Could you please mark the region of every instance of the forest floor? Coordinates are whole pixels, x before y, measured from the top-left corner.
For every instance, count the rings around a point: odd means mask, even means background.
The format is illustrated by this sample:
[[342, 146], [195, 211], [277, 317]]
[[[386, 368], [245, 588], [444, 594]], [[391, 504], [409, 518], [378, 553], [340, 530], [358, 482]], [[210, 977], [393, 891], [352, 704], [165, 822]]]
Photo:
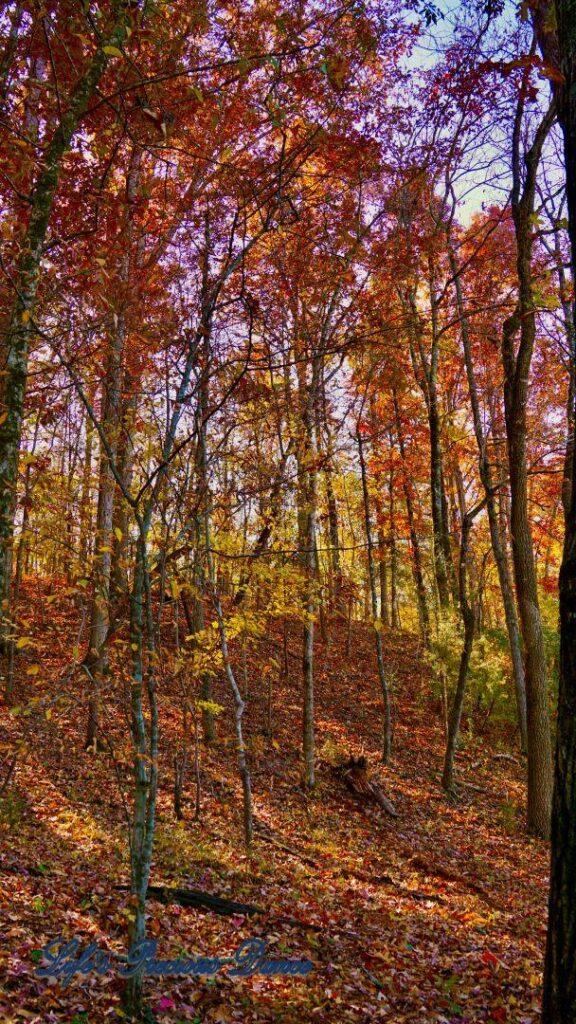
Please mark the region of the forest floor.
[[[380, 764], [381, 705], [371, 629], [356, 623], [347, 655], [345, 629], [331, 624], [329, 645], [319, 638], [316, 646], [317, 788], [310, 797], [300, 788], [300, 632], [295, 622], [288, 627], [289, 677], [272, 685], [273, 736], [266, 736], [267, 689], [265, 665], [278, 658], [283, 636], [279, 624], [247, 657], [246, 670], [251, 692], [245, 717], [258, 832], [250, 859], [243, 848], [240, 788], [235, 767], [231, 706], [224, 679], [215, 682], [214, 699], [224, 705], [214, 745], [201, 747], [202, 814], [194, 821], [194, 772], [189, 772], [184, 820], [177, 823], [172, 808], [173, 758], [180, 722], [177, 699], [161, 691], [162, 748], [158, 824], [151, 882], [199, 889], [266, 908], [266, 915], [223, 917], [180, 906], [149, 902], [149, 934], [158, 940], [158, 957], [231, 955], [243, 938], [265, 937], [269, 956], [313, 960], [315, 969], [306, 976], [228, 978], [225, 970], [211, 978], [147, 978], [146, 994], [158, 1022], [280, 1022], [284, 1024], [368, 1022], [537, 1022], [545, 928], [548, 853], [546, 845], [527, 836], [524, 829], [524, 768], [514, 748], [492, 738], [467, 738], [457, 757], [460, 800], [451, 803], [439, 788], [443, 749], [442, 718], [431, 702], [428, 669], [413, 635], [384, 630], [386, 660], [395, 696], [394, 758], [386, 769]], [[68, 986], [35, 975], [43, 947], [57, 935], [125, 953], [129, 895], [113, 887], [128, 882], [128, 852], [122, 790], [129, 793], [129, 751], [123, 747], [122, 683], [109, 696], [106, 717], [117, 754], [84, 752], [85, 709], [73, 702], [74, 682], [67, 668], [80, 617], [72, 598], [28, 585], [27, 633], [33, 639], [18, 656], [20, 684], [45, 701], [66, 689], [70, 699], [50, 705], [51, 715], [24, 716], [1, 706], [2, 759], [27, 729], [28, 747], [0, 804], [0, 1020], [84, 1024], [121, 1020], [118, 974], [75, 976]], [[372, 773], [397, 810], [398, 818], [348, 792], [329, 766], [336, 750], [366, 755]], [[511, 749], [516, 760], [492, 756]], [[315, 929], [279, 921], [287, 916]]]

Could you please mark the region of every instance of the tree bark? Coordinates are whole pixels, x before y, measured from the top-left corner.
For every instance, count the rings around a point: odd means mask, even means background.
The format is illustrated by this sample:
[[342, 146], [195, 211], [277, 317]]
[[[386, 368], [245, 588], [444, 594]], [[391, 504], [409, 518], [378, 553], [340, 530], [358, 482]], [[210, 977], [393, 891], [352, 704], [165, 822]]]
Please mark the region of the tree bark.
[[504, 610], [513, 669], [518, 721], [522, 749], [527, 750], [527, 717], [525, 680], [519, 627], [511, 576], [506, 550], [501, 536], [491, 464], [489, 459], [476, 382], [468, 320], [466, 313], [462, 285], [452, 243], [448, 229], [447, 241], [451, 270], [453, 275], [457, 306], [475, 434], [479, 456], [479, 473], [485, 496], [493, 554], [497, 569]]
[[389, 536], [390, 558], [390, 593], [391, 615], [391, 624], [393, 629], [401, 629], [399, 610], [398, 591], [398, 558], [396, 538], [395, 509], [394, 468], [391, 460], [390, 465], [388, 481], [389, 513]]
[[[129, 488], [132, 469], [131, 448], [128, 436], [124, 437], [124, 445], [120, 444], [123, 426], [127, 426], [122, 400], [124, 357], [127, 335], [126, 309], [122, 309], [112, 317], [110, 346], [102, 399], [102, 427], [108, 442], [108, 450], [101, 449], [94, 563], [94, 583], [88, 651], [83, 663], [92, 683], [92, 692], [89, 703], [86, 742], [88, 748], [96, 742], [99, 723], [99, 708], [107, 661], [106, 643], [111, 619], [110, 607], [114, 540], [113, 530], [115, 505], [124, 500], [117, 496], [117, 484], [111, 463], [118, 462], [117, 469], [124, 482], [125, 487]], [[140, 177], [141, 149], [136, 146], [132, 150], [126, 182], [126, 245], [120, 268], [120, 280], [125, 287], [129, 284], [131, 271], [131, 249], [133, 206]], [[124, 551], [128, 533], [128, 520], [125, 513], [122, 517], [122, 535], [115, 553], [117, 561], [115, 570], [118, 589], [121, 585], [122, 574], [118, 562]], [[124, 573], [123, 585], [127, 587], [127, 577]], [[119, 592], [114, 595], [117, 606]], [[127, 436], [131, 432], [128, 422]]]
[[461, 614], [464, 630], [464, 638], [459, 667], [458, 678], [449, 713], [447, 728], [447, 740], [442, 779], [442, 786], [447, 793], [453, 791], [454, 777], [454, 758], [459, 735], [467, 678], [477, 624], [478, 613], [475, 598], [468, 598], [468, 581], [469, 537], [475, 515], [480, 511], [484, 501], [470, 513], [465, 513], [462, 520], [459, 571], [459, 589]]
[[430, 439], [430, 479], [434, 553], [434, 570], [440, 608], [448, 608], [451, 599], [450, 580], [453, 571], [448, 524], [445, 516], [447, 505], [445, 495], [440, 415], [438, 403], [437, 384], [439, 356], [439, 344], [433, 264], [431, 262], [429, 278], [432, 320], [432, 345], [429, 359], [425, 351], [423, 340], [423, 329], [413, 293], [402, 299], [408, 312], [410, 322], [409, 327], [410, 354], [416, 380], [423, 394], [427, 411]]
[[362, 435], [358, 429], [357, 438], [362, 484], [364, 517], [367, 546], [367, 556], [371, 604], [375, 638], [378, 673], [382, 695], [384, 711], [384, 716], [382, 746], [382, 763], [387, 764], [391, 756], [392, 740], [391, 705], [384, 661], [382, 639], [382, 623], [378, 616], [378, 605], [376, 572], [373, 548], [373, 543], [368, 484], [366, 466], [363, 449]]
[[412, 562], [417, 598], [421, 633], [426, 643], [430, 641], [430, 620], [419, 539], [415, 520], [411, 489], [407, 474], [407, 462], [404, 435], [397, 393], [393, 390], [393, 397], [396, 429], [403, 470], [403, 488], [408, 520], [412, 553]]
[[[513, 135], [513, 173], [512, 210], [517, 244], [518, 304], [514, 314], [504, 323], [502, 340], [505, 416], [510, 480], [512, 549], [517, 598], [526, 659], [525, 670], [527, 705], [528, 772], [528, 829], [543, 838], [550, 835], [552, 793], [552, 753], [549, 714], [546, 657], [538, 597], [537, 580], [528, 510], [527, 429], [526, 419], [530, 368], [536, 333], [535, 308], [531, 263], [533, 243], [532, 222], [534, 211], [536, 176], [543, 144], [553, 120], [553, 110], [549, 110], [540, 124], [531, 147], [524, 154], [525, 172], [522, 176], [520, 147], [525, 97], [522, 92], [518, 102]], [[520, 338], [517, 353], [514, 342], [519, 330]]]
[[[545, 961], [542, 1024], [565, 1024], [576, 1019], [576, 842], [576, 488], [571, 486], [559, 585], [560, 619], [560, 653], [558, 709], [552, 822], [549, 915]], [[534, 14], [541, 17], [539, 43], [546, 59], [561, 70], [564, 82], [555, 86], [559, 120], [563, 133], [572, 266], [572, 282], [576, 279], [576, 0], [556, 0], [557, 35], [550, 17], [549, 4], [541, 4]], [[576, 446], [572, 445], [572, 479], [576, 481]]]
[[[7, 318], [7, 327], [2, 338], [3, 366], [4, 372], [1, 379], [0, 408], [2, 415], [0, 423], [0, 598], [6, 611], [9, 606], [11, 570], [11, 551], [21, 435], [28, 370], [28, 353], [33, 330], [43, 248], [59, 183], [62, 160], [69, 147], [110, 58], [104, 45], [99, 47], [91, 63], [78, 81], [71, 95], [69, 104], [44, 152], [40, 171], [30, 198], [30, 215], [14, 280], [16, 295], [12, 309]], [[105, 41], [110, 46], [118, 48], [127, 36], [129, 2], [116, 0], [111, 7], [118, 22]]]

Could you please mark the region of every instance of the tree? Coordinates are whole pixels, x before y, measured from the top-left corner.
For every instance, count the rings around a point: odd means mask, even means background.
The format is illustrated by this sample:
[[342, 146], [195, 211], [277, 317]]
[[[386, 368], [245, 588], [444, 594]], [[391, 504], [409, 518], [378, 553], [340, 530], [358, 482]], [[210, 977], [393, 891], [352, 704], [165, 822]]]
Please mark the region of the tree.
[[[535, 312], [536, 306], [532, 274], [533, 238], [531, 220], [534, 215], [537, 173], [543, 146], [555, 116], [554, 107], [549, 107], [537, 127], [531, 144], [523, 155], [524, 175], [522, 168], [521, 140], [529, 73], [529, 68], [524, 73], [517, 104], [512, 140], [512, 187], [511, 202], [517, 249], [518, 299], [514, 313], [504, 323], [502, 337], [502, 357], [505, 377], [504, 396], [511, 497], [511, 521], [512, 549], [516, 589], [526, 660], [528, 771], [528, 828], [544, 838], [550, 835], [552, 791], [552, 755], [548, 698], [547, 670], [532, 539], [528, 514], [526, 432], [526, 416], [530, 368], [536, 336]], [[514, 342], [518, 332], [521, 337], [516, 351]]]
[[[576, 1018], [576, 895], [574, 881], [576, 870], [576, 489], [572, 483], [559, 579], [560, 635], [559, 687], [552, 823], [549, 915], [545, 963], [542, 1019], [545, 1024], [559, 1024]], [[534, 4], [533, 16], [542, 54], [552, 78], [558, 109], [558, 118], [563, 134], [572, 265], [572, 282], [576, 281], [576, 5], [573, 0], [556, 0], [554, 7], [546, 2]], [[571, 478], [575, 480], [576, 449], [572, 446], [573, 464]], [[555, 9], [558, 31], [554, 31], [553, 13]]]
[[[122, 0], [115, 0], [111, 5], [111, 18], [103, 36], [98, 36], [96, 54], [85, 61], [83, 71], [72, 86], [66, 104], [61, 109], [59, 100], [57, 123], [44, 149], [40, 171], [32, 187], [28, 201], [29, 212], [28, 221], [11, 278], [13, 297], [11, 309], [7, 311], [2, 343], [5, 369], [2, 379], [0, 429], [0, 596], [5, 612], [10, 603], [11, 548], [20, 445], [27, 376], [30, 339], [34, 329], [34, 321], [44, 244], [60, 179], [62, 162], [99, 83], [114, 53], [119, 53], [128, 36], [134, 14], [133, 5]], [[17, 13], [13, 23], [17, 28], [20, 20]]]

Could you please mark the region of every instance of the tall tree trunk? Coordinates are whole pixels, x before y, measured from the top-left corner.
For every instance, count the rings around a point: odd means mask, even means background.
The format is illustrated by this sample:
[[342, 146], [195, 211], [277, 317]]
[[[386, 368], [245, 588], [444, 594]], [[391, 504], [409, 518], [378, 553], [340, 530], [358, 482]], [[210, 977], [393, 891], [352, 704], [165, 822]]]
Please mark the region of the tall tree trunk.
[[[118, 606], [129, 590], [128, 567], [130, 540], [130, 509], [119, 489], [115, 488], [113, 503], [112, 530], [110, 541], [112, 545], [112, 564], [110, 586], [111, 618], [115, 618], [118, 612]], [[134, 421], [138, 406], [138, 395], [135, 389], [135, 383], [129, 373], [125, 371], [123, 375], [122, 388], [123, 393], [121, 415], [120, 440], [118, 455], [118, 470], [127, 488], [131, 489], [134, 470], [134, 447], [133, 443]]]
[[409, 320], [408, 334], [411, 359], [415, 377], [424, 397], [427, 412], [430, 438], [430, 469], [431, 507], [433, 528], [434, 570], [440, 608], [448, 608], [451, 596], [450, 583], [453, 572], [450, 541], [446, 511], [447, 507], [444, 480], [440, 414], [438, 400], [438, 368], [440, 351], [439, 346], [437, 299], [435, 292], [434, 266], [431, 259], [429, 267], [429, 278], [432, 324], [432, 345], [429, 359], [425, 351], [423, 337], [423, 328], [413, 292], [402, 298]]
[[[438, 376], [440, 349], [438, 315], [439, 302], [436, 292], [436, 270], [433, 257], [429, 257], [429, 282], [431, 313], [432, 339], [431, 353], [428, 372], [429, 405], [428, 409], [431, 453], [431, 486], [435, 552], [437, 546], [443, 560], [442, 574], [446, 576], [446, 583], [453, 601], [457, 604], [458, 594], [451, 549], [450, 530], [444, 473], [440, 407], [438, 392]], [[444, 590], [444, 579], [442, 579], [442, 593], [439, 586], [440, 603], [446, 606], [449, 600]]]
[[396, 538], [395, 505], [395, 490], [394, 469], [392, 459], [390, 463], [388, 483], [389, 511], [389, 536], [390, 558], [390, 578], [391, 624], [393, 629], [401, 629], [399, 610], [398, 589], [398, 558]]
[[411, 488], [408, 473], [404, 435], [397, 393], [393, 390], [393, 395], [396, 429], [403, 470], [403, 488], [408, 520], [412, 553], [412, 563], [417, 597], [420, 627], [423, 638], [428, 644], [430, 637], [430, 620], [419, 539], [416, 527]]
[[314, 638], [317, 601], [316, 596], [315, 562], [316, 536], [316, 469], [307, 469], [305, 522], [305, 550], [304, 554], [305, 572], [303, 656], [303, 735], [304, 781], [307, 788], [313, 788], [315, 784], [314, 691]]
[[303, 596], [303, 612], [304, 616], [302, 666], [303, 696], [303, 728], [302, 743], [304, 766], [303, 782], [306, 788], [312, 789], [315, 784], [314, 670], [314, 638], [317, 607], [316, 558], [317, 472], [315, 462], [314, 429], [314, 413], [318, 383], [318, 361], [313, 357], [312, 380], [307, 382], [304, 366], [299, 369], [299, 413], [297, 453], [298, 473], [298, 525], [300, 556], [304, 579]]
[[[123, 369], [127, 332], [126, 308], [122, 307], [112, 318], [110, 347], [102, 401], [102, 428], [108, 443], [108, 449], [101, 449], [94, 568], [94, 583], [88, 651], [83, 663], [92, 683], [92, 691], [89, 703], [86, 742], [87, 747], [95, 744], [99, 725], [99, 708], [107, 661], [106, 643], [111, 620], [110, 598], [114, 544], [114, 514], [117, 485], [111, 462], [116, 462], [125, 487], [129, 489], [132, 466], [131, 445], [129, 439], [131, 425], [123, 411]], [[139, 182], [142, 150], [137, 146], [132, 149], [126, 181], [126, 217], [125, 248], [120, 267], [120, 280], [125, 289], [129, 285], [132, 265], [131, 254], [133, 208]], [[120, 560], [124, 553], [128, 534], [128, 518], [123, 514], [121, 536], [116, 538], [116, 570], [118, 587], [127, 585], [127, 577], [122, 581]], [[123, 427], [127, 433], [121, 445]]]
[[[94, 426], [89, 416], [85, 415], [85, 442], [80, 501], [80, 508], [79, 567], [81, 574], [85, 574], [90, 547], [91, 521], [91, 499], [93, 446], [95, 433]], [[88, 395], [92, 404], [93, 394]]]
[[457, 306], [475, 434], [479, 456], [479, 472], [485, 495], [492, 549], [497, 569], [504, 610], [513, 669], [518, 721], [522, 749], [527, 751], [527, 719], [525, 679], [518, 620], [510, 570], [506, 550], [501, 536], [491, 464], [489, 459], [478, 394], [472, 352], [468, 319], [466, 312], [461, 280], [451, 239], [448, 230], [447, 235], [448, 250], [455, 289]]
[[0, 102], [4, 102], [7, 96], [9, 77], [15, 55], [17, 50], [19, 34], [22, 22], [24, 10], [24, 4], [17, 1], [10, 17], [10, 28], [3, 51], [0, 57]]
[[391, 707], [390, 696], [385, 670], [382, 640], [382, 624], [378, 617], [378, 605], [376, 571], [375, 566], [367, 473], [363, 449], [362, 435], [358, 429], [357, 438], [362, 484], [364, 517], [367, 546], [367, 555], [372, 614], [374, 628], [378, 673], [382, 695], [384, 711], [384, 716], [382, 746], [382, 762], [387, 765], [391, 755], [392, 737]]
[[27, 379], [29, 347], [34, 328], [34, 319], [44, 243], [59, 182], [62, 160], [69, 147], [110, 58], [107, 49], [121, 46], [127, 34], [129, 2], [116, 0], [112, 5], [113, 14], [119, 21], [105, 41], [108, 45], [99, 46], [92, 61], [73, 89], [68, 106], [43, 154], [40, 171], [31, 195], [28, 224], [22, 244], [19, 264], [14, 276], [17, 293], [2, 336], [3, 370], [0, 395], [0, 550], [0, 598], [6, 610], [9, 606], [11, 567], [11, 551], [21, 435]]
[[[527, 431], [526, 417], [530, 368], [536, 333], [535, 308], [531, 263], [533, 243], [533, 222], [536, 178], [542, 147], [553, 120], [553, 110], [548, 111], [538, 128], [532, 145], [524, 155], [524, 176], [521, 167], [521, 136], [525, 101], [523, 92], [518, 102], [513, 138], [513, 177], [512, 206], [517, 248], [517, 268], [519, 291], [517, 309], [504, 324], [502, 340], [505, 414], [510, 481], [512, 549], [517, 598], [526, 659], [525, 670], [527, 705], [528, 771], [528, 826], [530, 831], [543, 837], [550, 836], [552, 789], [552, 756], [548, 698], [546, 657], [539, 604], [535, 562], [528, 510]], [[515, 337], [520, 332], [519, 349], [515, 353]]]
[[[319, 454], [323, 456], [323, 470], [328, 518], [329, 550], [329, 596], [332, 607], [338, 612], [345, 614], [345, 604], [341, 599], [341, 572], [338, 507], [333, 483], [334, 471], [334, 458], [332, 434], [329, 426], [324, 385], [322, 380], [322, 401], [318, 403], [318, 422], [317, 429]], [[322, 442], [322, 436], [323, 430], [326, 436], [326, 447], [324, 452]]]
[[451, 705], [448, 719], [447, 740], [442, 779], [442, 787], [448, 792], [452, 792], [454, 780], [454, 760], [460, 729], [467, 677], [477, 624], [478, 611], [475, 596], [468, 597], [469, 537], [474, 517], [483, 506], [483, 502], [471, 512], [464, 514], [462, 520], [459, 571], [459, 584], [460, 608], [464, 631], [464, 636], [457, 683]]
[[[558, 710], [552, 821], [549, 914], [544, 975], [542, 1024], [565, 1024], [576, 1019], [576, 845], [576, 487], [571, 486], [559, 585], [560, 617], [560, 652]], [[543, 20], [536, 28], [543, 54], [553, 65], [560, 66], [565, 82], [555, 86], [559, 119], [563, 134], [572, 264], [572, 282], [576, 279], [576, 0], [555, 0], [557, 35], [546, 3], [534, 13]], [[572, 445], [572, 479], [576, 481], [576, 445]]]
[[123, 321], [119, 321], [113, 331], [102, 398], [102, 428], [109, 445], [109, 453], [102, 446], [100, 456], [99, 487], [94, 548], [93, 577], [93, 588], [88, 648], [83, 665], [89, 677], [91, 685], [85, 746], [90, 747], [96, 743], [99, 724], [99, 711], [106, 667], [106, 642], [110, 621], [110, 610], [109, 606], [112, 557], [112, 536], [114, 497], [116, 484], [109, 458], [115, 459], [118, 449], [121, 412], [121, 390], [122, 359], [125, 340]]
[[[154, 627], [147, 548], [147, 541], [150, 525], [151, 504], [149, 511], [139, 522], [139, 534], [135, 569], [130, 601], [130, 636], [132, 655], [131, 715], [131, 731], [133, 747], [134, 794], [131, 821], [131, 891], [133, 902], [128, 932], [128, 944], [130, 949], [144, 941], [146, 934], [146, 897], [150, 875], [155, 828], [158, 779], [158, 713], [155, 674]], [[124, 1009], [130, 1017], [141, 1019], [144, 972], [140, 969], [125, 981], [123, 996]], [[147, 696], [148, 716], [144, 712], [144, 692]], [[146, 645], [146, 660], [143, 652]]]
[[[387, 561], [386, 556], [386, 544], [384, 532], [382, 525], [379, 525], [377, 532], [378, 556], [378, 568], [380, 599], [380, 617], [384, 626], [389, 627], [390, 621], [388, 591]], [[379, 524], [381, 524], [383, 519], [383, 511], [381, 502], [376, 497], [375, 504], [377, 517]]]
[[565, 527], [570, 514], [573, 481], [575, 430], [576, 372], [576, 345], [575, 306], [574, 297], [570, 298], [572, 283], [567, 280], [559, 234], [559, 227], [554, 225], [554, 256], [558, 278], [559, 294], [562, 309], [568, 352], [568, 391], [566, 407], [567, 421], [567, 439], [564, 463], [564, 471], [562, 485], [562, 503], [564, 515]]
[[245, 704], [236, 681], [229, 653], [227, 633], [222, 606], [218, 590], [211, 543], [210, 506], [208, 500], [205, 515], [205, 549], [211, 593], [217, 618], [221, 652], [226, 676], [232, 692], [234, 704], [234, 719], [239, 773], [243, 792], [243, 814], [244, 836], [247, 849], [251, 847], [253, 836], [253, 820], [251, 778], [247, 759], [242, 722]]

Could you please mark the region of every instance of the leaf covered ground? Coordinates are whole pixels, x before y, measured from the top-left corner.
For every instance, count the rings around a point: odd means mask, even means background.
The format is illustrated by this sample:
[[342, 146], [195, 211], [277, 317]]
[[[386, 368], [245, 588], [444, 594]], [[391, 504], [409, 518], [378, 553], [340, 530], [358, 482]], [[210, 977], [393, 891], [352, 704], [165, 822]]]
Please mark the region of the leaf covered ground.
[[[194, 821], [194, 772], [188, 774], [185, 821], [176, 822], [172, 807], [173, 762], [181, 721], [177, 696], [167, 684], [160, 696], [162, 730], [161, 783], [152, 883], [193, 887], [266, 908], [266, 915], [225, 917], [150, 901], [148, 929], [158, 943], [158, 957], [230, 956], [244, 937], [265, 937], [269, 956], [313, 959], [314, 971], [306, 977], [193, 978], [148, 978], [145, 991], [157, 1021], [366, 1024], [370, 1022], [464, 1024], [495, 1020], [534, 1024], [538, 1019], [545, 926], [548, 855], [546, 844], [526, 836], [524, 828], [524, 767], [510, 738], [467, 735], [457, 758], [459, 801], [450, 803], [438, 788], [444, 742], [439, 709], [431, 702], [429, 673], [414, 636], [384, 630], [386, 661], [394, 692], [394, 756], [386, 769], [379, 760], [381, 709], [371, 629], [355, 623], [349, 645], [342, 625], [330, 623], [328, 640], [316, 639], [317, 790], [309, 796], [300, 787], [300, 629], [295, 622], [288, 628], [289, 678], [282, 679], [276, 667], [283, 639], [280, 624], [248, 652], [239, 682], [249, 687], [246, 721], [257, 831], [252, 857], [243, 850], [240, 790], [232, 734], [231, 704], [224, 679], [216, 679], [214, 699], [223, 705], [215, 744], [201, 748], [202, 814]], [[122, 672], [107, 696], [106, 731], [114, 751], [84, 752], [85, 713], [80, 683], [65, 658], [79, 624], [79, 609], [65, 593], [49, 601], [45, 590], [28, 585], [28, 634], [35, 640], [19, 654], [20, 710], [1, 710], [3, 759], [25, 741], [13, 778], [0, 803], [0, 1020], [91, 1024], [122, 1019], [117, 975], [75, 977], [67, 987], [34, 975], [43, 946], [56, 936], [97, 942], [101, 948], [125, 954], [130, 895], [113, 887], [129, 882], [126, 812], [130, 780]], [[362, 753], [399, 814], [396, 819], [347, 792], [330, 768], [339, 753]], [[272, 735], [267, 735], [267, 677], [272, 670]], [[39, 702], [24, 716], [30, 695]], [[513, 751], [514, 760], [493, 753]]]

